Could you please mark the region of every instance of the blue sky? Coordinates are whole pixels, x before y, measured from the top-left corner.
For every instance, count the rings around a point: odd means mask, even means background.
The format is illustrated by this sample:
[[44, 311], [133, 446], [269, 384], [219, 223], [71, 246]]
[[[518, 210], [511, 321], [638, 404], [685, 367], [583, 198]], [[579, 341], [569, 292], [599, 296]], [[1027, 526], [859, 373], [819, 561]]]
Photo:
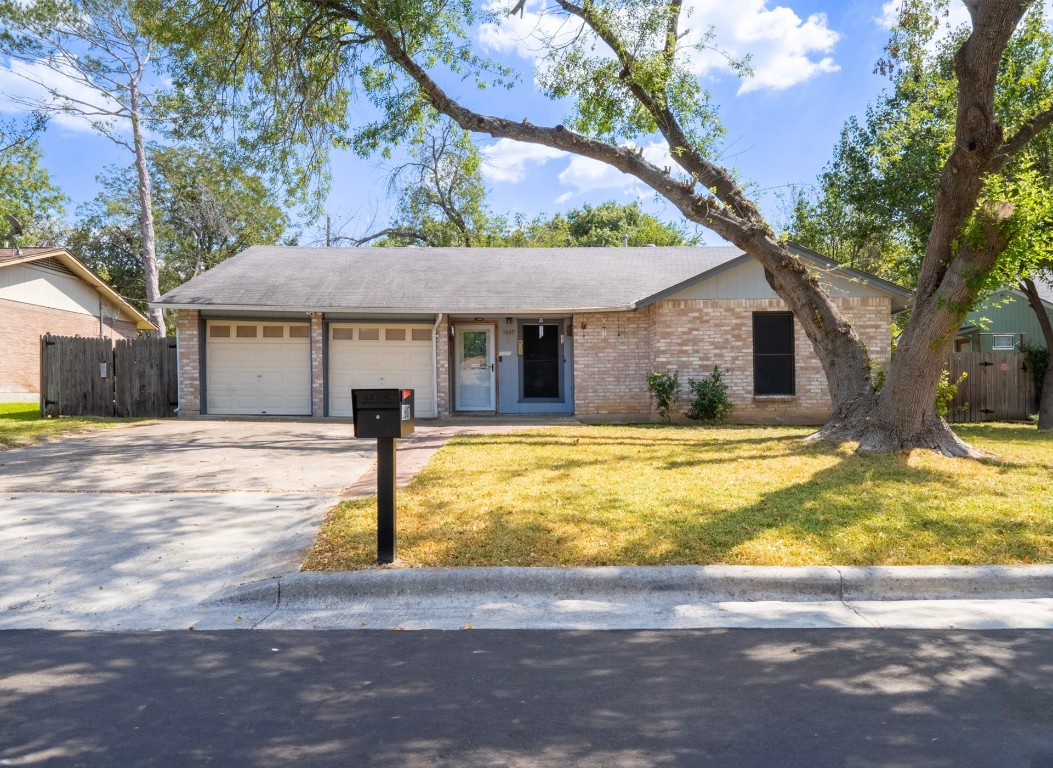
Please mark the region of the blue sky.
[[[755, 77], [739, 81], [712, 56], [698, 55], [691, 63], [719, 106], [727, 132], [725, 159], [753, 183], [765, 214], [777, 223], [781, 214], [776, 194], [790, 185], [811, 183], [829, 158], [844, 121], [861, 114], [886, 83], [872, 71], [887, 37], [887, 20], [898, 2], [881, 0], [685, 0], [693, 12], [687, 25], [694, 35], [712, 23], [721, 47], [737, 55], [752, 54]], [[622, 202], [636, 200], [659, 215], [674, 219], [677, 215], [638, 182], [596, 164], [546, 149], [480, 137], [492, 210], [506, 215], [552, 213], [612, 199]], [[537, 30], [548, 31], [553, 17], [544, 13], [545, 0], [527, 0], [524, 16], [476, 30], [485, 52], [524, 72], [521, 84], [511, 92], [462, 93], [471, 108], [541, 125], [558, 123], [562, 107], [543, 98], [533, 86], [534, 48], [530, 38]], [[42, 139], [46, 165], [72, 201], [71, 209], [91, 199], [96, 191], [95, 176], [109, 163], [131, 163], [131, 154], [70, 118], [55, 119]], [[343, 234], [355, 235], [380, 226], [388, 218], [387, 172], [380, 160], [364, 160], [343, 152], [332, 159], [332, 191], [326, 206]], [[0, 65], [0, 93], [25, 92], [28, 86]], [[965, 20], [965, 9], [955, 0], [952, 19]], [[14, 115], [19, 106], [0, 101], [0, 110]], [[307, 229], [303, 242], [319, 239], [319, 231]], [[500, 7], [514, 4], [506, 0], [490, 0]], [[714, 235], [703, 233], [709, 243], [719, 242]]]

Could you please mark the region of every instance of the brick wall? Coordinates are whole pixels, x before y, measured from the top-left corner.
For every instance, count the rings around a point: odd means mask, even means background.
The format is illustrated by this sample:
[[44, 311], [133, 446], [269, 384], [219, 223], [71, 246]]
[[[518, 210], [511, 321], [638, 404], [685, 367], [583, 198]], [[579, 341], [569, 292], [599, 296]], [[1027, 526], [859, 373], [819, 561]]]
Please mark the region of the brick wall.
[[[679, 370], [685, 397], [681, 404], [686, 410], [687, 380], [709, 375], [716, 364], [723, 370], [735, 410], [731, 418], [736, 422], [821, 424], [829, 415], [830, 399], [822, 366], [799, 323], [794, 322], [795, 392], [794, 397], [755, 397], [753, 393], [752, 318], [754, 312], [787, 311], [781, 299], [729, 299], [725, 300], [669, 301], [655, 304], [654, 368], [663, 371]], [[835, 302], [866, 344], [873, 360], [888, 360], [891, 341], [889, 298], [839, 298]]]
[[324, 319], [322, 313], [311, 313], [310, 318], [311, 362], [311, 399], [312, 417], [321, 418], [325, 412], [323, 350], [325, 328], [323, 323]]
[[450, 399], [451, 395], [450, 376], [450, 341], [448, 315], [443, 315], [435, 331], [435, 357], [437, 370], [436, 375], [436, 388], [438, 416], [448, 416], [451, 411]]
[[653, 309], [632, 312], [579, 314], [573, 317], [575, 414], [614, 420], [651, 418], [652, 410], [645, 379], [653, 367]]
[[[709, 375], [716, 364], [723, 369], [735, 410], [732, 421], [767, 423], [822, 423], [829, 415], [830, 401], [823, 369], [800, 325], [795, 322], [795, 396], [778, 398], [757, 398], [753, 394], [752, 315], [759, 311], [786, 311], [781, 299], [729, 299], [725, 300], [669, 300], [638, 312], [576, 315], [574, 321], [575, 369], [575, 411], [578, 416], [617, 419], [654, 419], [658, 418], [648, 394], [645, 377], [653, 370], [679, 371], [684, 394], [679, 411], [686, 410], [687, 380]], [[887, 362], [890, 352], [890, 302], [888, 298], [842, 298], [835, 301], [866, 344], [873, 360]]]
[[183, 416], [196, 415], [200, 413], [201, 394], [200, 385], [200, 356], [199, 311], [182, 309], [177, 311], [176, 329], [178, 358], [179, 414]]
[[[96, 337], [100, 335], [99, 318], [95, 316], [0, 299], [0, 385], [0, 394], [6, 397], [14, 397], [21, 394], [32, 395], [39, 392], [40, 365], [40, 336], [45, 335]], [[107, 318], [101, 335], [114, 338], [134, 338], [137, 334], [134, 324], [126, 321], [110, 322]]]

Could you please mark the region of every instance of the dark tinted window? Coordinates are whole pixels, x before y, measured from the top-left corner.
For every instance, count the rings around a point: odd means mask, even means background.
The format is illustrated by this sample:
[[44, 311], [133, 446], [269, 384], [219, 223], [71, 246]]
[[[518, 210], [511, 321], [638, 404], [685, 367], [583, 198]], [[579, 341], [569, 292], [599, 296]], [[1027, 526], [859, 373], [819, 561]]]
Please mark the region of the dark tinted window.
[[754, 313], [753, 318], [754, 359], [754, 395], [795, 395], [793, 319], [792, 313]]

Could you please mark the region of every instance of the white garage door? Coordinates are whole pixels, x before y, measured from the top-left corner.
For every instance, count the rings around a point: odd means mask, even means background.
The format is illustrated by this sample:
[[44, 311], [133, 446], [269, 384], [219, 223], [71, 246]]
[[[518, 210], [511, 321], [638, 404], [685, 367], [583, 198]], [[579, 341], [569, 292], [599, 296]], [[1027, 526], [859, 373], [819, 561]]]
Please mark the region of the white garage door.
[[407, 388], [415, 390], [415, 413], [417, 417], [435, 417], [432, 368], [432, 326], [388, 324], [331, 323], [329, 327], [329, 389], [329, 413], [333, 416], [352, 416], [351, 389], [356, 388]]
[[208, 413], [219, 415], [252, 414], [287, 415], [311, 415], [311, 369], [309, 324], [303, 323], [258, 322], [242, 321], [209, 321], [207, 327], [206, 354], [206, 388]]

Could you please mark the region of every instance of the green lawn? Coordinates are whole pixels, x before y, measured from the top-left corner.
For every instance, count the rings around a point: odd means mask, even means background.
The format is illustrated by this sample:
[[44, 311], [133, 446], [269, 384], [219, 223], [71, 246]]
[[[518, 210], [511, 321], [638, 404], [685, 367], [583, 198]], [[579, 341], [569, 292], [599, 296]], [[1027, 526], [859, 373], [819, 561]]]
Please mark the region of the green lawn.
[[[860, 565], [1053, 563], [1053, 435], [1038, 433], [1033, 426], [1000, 424], [960, 427], [962, 437], [995, 456], [981, 461], [950, 459], [927, 451], [863, 458], [846, 446], [801, 443], [806, 427], [560, 427], [508, 434], [461, 437], [450, 441], [397, 499], [400, 563], [413, 566], [488, 565], [543, 566], [650, 564]], [[345, 570], [371, 565], [375, 558], [375, 498], [342, 503], [332, 510], [304, 567], [308, 570]]]
[[48, 419], [42, 419], [39, 414], [39, 406], [35, 403], [0, 403], [0, 449], [42, 442], [55, 436], [108, 427], [121, 422], [134, 421], [134, 419], [123, 419], [88, 417], [63, 417]]

